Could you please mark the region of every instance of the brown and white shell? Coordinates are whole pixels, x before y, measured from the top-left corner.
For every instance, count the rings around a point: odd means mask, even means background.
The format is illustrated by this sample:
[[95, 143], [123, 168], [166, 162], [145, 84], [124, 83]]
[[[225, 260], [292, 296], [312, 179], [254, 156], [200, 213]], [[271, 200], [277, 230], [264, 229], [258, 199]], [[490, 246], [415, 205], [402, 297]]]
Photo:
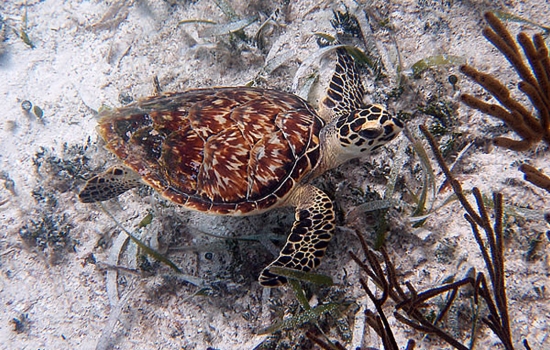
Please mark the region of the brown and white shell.
[[145, 182], [168, 199], [189, 209], [218, 214], [249, 214], [261, 212], [281, 204], [297, 185], [304, 181], [319, 162], [319, 133], [325, 123], [305, 101], [294, 95], [278, 91], [244, 87], [198, 89], [152, 97], [104, 114], [99, 123], [99, 132], [107, 144], [107, 148], [120, 158], [126, 166], [138, 173]]

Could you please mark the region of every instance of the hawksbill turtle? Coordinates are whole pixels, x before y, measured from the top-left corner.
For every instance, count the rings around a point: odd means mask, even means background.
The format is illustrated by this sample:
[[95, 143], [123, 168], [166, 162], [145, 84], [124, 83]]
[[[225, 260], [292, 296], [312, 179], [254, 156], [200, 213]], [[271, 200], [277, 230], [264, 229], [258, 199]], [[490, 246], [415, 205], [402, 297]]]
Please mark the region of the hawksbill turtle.
[[273, 265], [310, 272], [319, 265], [335, 229], [335, 215], [331, 199], [322, 191], [307, 182], [353, 158], [365, 157], [396, 137], [403, 127], [402, 122], [392, 116], [380, 104], [364, 105], [362, 101], [365, 93], [355, 62], [343, 48], [338, 48], [336, 67], [327, 89], [326, 96], [320, 101], [320, 114], [301, 98], [290, 93], [251, 87], [222, 87], [195, 89], [149, 97], [124, 107], [105, 112], [99, 121], [99, 133], [106, 143], [106, 147], [122, 161], [123, 166], [115, 166], [89, 180], [79, 195], [81, 201], [87, 203], [107, 200], [141, 184], [149, 185], [167, 199], [185, 208], [211, 214], [241, 216], [263, 213], [274, 208], [290, 206], [295, 207], [295, 221], [285, 244], [277, 258], [260, 273], [259, 281], [262, 286], [275, 287], [285, 284], [288, 279], [269, 270]]

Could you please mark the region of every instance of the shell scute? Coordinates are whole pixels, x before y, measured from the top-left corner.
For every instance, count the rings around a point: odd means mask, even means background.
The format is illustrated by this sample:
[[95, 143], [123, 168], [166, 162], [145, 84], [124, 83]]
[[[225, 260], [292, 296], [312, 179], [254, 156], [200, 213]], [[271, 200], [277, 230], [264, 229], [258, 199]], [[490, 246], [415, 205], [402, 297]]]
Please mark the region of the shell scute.
[[[163, 147], [162, 163], [159, 163], [158, 171], [164, 173], [168, 183], [173, 186], [178, 186], [178, 184], [185, 184], [189, 188], [197, 188], [198, 174], [203, 161], [204, 147], [204, 142], [194, 130], [188, 125], [183, 125], [181, 129], [172, 133], [165, 140]], [[189, 192], [194, 194], [196, 192]]]
[[192, 105], [188, 112], [189, 121], [192, 127], [204, 140], [223, 131], [228, 127], [228, 117], [231, 112], [231, 110], [237, 106], [237, 102], [233, 101], [229, 99], [212, 95], [199, 102]]
[[290, 177], [296, 179], [302, 178], [308, 171], [310, 169], [310, 165], [309, 161], [307, 157], [300, 157], [296, 162], [294, 168]]
[[281, 131], [288, 143], [294, 155], [300, 155], [304, 153], [308, 145], [301, 141], [306, 133], [307, 135], [310, 128], [314, 130], [312, 136], [317, 137], [319, 130], [314, 123], [314, 121], [309, 118], [305, 118], [307, 115], [303, 109], [298, 111], [292, 111], [285, 114], [277, 116], [275, 123]]
[[293, 180], [291, 178], [287, 178], [283, 183], [277, 190], [275, 193], [276, 196], [280, 198], [282, 198], [285, 194], [289, 192], [295, 184]]
[[250, 101], [232, 110], [230, 116], [231, 120], [235, 122], [243, 134], [251, 144], [257, 143], [267, 135], [276, 131], [277, 130], [276, 125], [273, 124], [273, 118], [283, 111], [280, 107], [272, 104], [269, 100], [262, 99], [258, 100]]
[[176, 110], [170, 111], [170, 110], [159, 112], [151, 112], [150, 115], [156, 130], [161, 134], [165, 136], [170, 134], [182, 128], [182, 126], [187, 125], [188, 111], [184, 110]]
[[280, 133], [272, 133], [270, 138], [265, 138], [256, 144], [251, 151], [250, 159], [249, 176], [251, 181], [249, 181], [250, 187], [248, 197], [252, 200], [260, 199], [264, 193], [271, 192], [277, 188], [281, 179], [291, 172], [294, 162], [287, 161], [294, 157], [283, 135]]
[[221, 203], [230, 202], [235, 202], [242, 198], [247, 192], [248, 187], [247, 178], [247, 172], [250, 147], [238, 129], [235, 126], [214, 136], [209, 137], [204, 146], [204, 155], [201, 168], [198, 174], [198, 182], [199, 194], [212, 201]]
[[143, 150], [143, 157], [151, 161], [157, 161], [161, 156], [162, 152], [162, 148], [164, 140], [164, 136], [162, 135], [151, 126], [145, 127], [138, 130], [134, 133], [129, 141], [134, 144], [139, 148]]
[[136, 117], [132, 116], [132, 117], [118, 119], [112, 126], [114, 132], [115, 132], [121, 137], [123, 141], [128, 141], [133, 133], [142, 128], [151, 125], [152, 121], [148, 114], [143, 114]]
[[259, 208], [269, 208], [274, 206], [280, 199], [280, 198], [275, 195], [275, 194], [271, 194], [257, 201], [257, 204]]

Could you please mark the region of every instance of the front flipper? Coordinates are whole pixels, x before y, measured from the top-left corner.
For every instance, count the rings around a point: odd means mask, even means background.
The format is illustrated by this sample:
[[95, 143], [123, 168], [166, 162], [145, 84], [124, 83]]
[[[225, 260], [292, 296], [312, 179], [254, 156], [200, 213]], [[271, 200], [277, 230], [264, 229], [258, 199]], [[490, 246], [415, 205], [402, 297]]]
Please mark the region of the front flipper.
[[365, 94], [365, 89], [362, 83], [358, 68], [354, 60], [344, 47], [336, 49], [337, 55], [337, 60], [336, 67], [326, 92], [326, 96], [323, 100], [321, 106], [323, 116], [327, 114], [326, 110], [328, 109], [328, 116], [333, 119], [345, 114], [348, 114], [354, 110], [360, 109], [363, 104], [363, 98]]
[[111, 199], [129, 190], [142, 184], [138, 174], [122, 166], [114, 166], [104, 172], [93, 177], [87, 182], [85, 186], [79, 194], [80, 201], [84, 203], [91, 203]]
[[291, 204], [296, 206], [295, 220], [290, 234], [285, 245], [281, 251], [279, 257], [262, 271], [259, 278], [260, 284], [265, 287], [277, 287], [287, 283], [287, 278], [275, 274], [270, 271], [270, 267], [277, 266], [308, 272], [312, 270], [318, 266], [332, 237], [335, 226], [335, 216], [332, 203], [329, 197], [322, 191], [317, 188], [310, 185], [305, 185], [297, 190], [297, 193], [290, 199]]

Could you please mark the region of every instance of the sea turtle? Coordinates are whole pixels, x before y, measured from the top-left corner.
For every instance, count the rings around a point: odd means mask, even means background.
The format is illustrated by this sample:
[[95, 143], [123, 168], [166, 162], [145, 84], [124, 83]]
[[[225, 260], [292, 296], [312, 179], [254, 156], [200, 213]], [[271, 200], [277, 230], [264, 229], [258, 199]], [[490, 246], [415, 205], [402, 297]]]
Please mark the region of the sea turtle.
[[116, 166], [90, 179], [78, 196], [85, 203], [107, 200], [143, 183], [152, 187], [164, 197], [186, 208], [212, 214], [241, 216], [262, 213], [274, 208], [289, 206], [295, 207], [295, 221], [287, 240], [277, 259], [262, 271], [259, 280], [261, 286], [272, 287], [283, 285], [287, 279], [270, 271], [271, 266], [280, 266], [308, 272], [319, 265], [335, 229], [335, 216], [331, 200], [324, 192], [308, 183], [313, 178], [351, 159], [366, 156], [397, 136], [404, 125], [379, 105], [364, 105], [362, 101], [365, 92], [354, 61], [342, 47], [337, 50], [337, 64], [325, 96], [321, 102], [322, 113], [318, 113], [303, 99], [290, 93], [251, 87], [220, 87], [190, 90], [176, 93], [163, 93], [105, 113], [99, 121], [99, 132], [106, 143], [106, 147], [120, 159], [124, 166]]

